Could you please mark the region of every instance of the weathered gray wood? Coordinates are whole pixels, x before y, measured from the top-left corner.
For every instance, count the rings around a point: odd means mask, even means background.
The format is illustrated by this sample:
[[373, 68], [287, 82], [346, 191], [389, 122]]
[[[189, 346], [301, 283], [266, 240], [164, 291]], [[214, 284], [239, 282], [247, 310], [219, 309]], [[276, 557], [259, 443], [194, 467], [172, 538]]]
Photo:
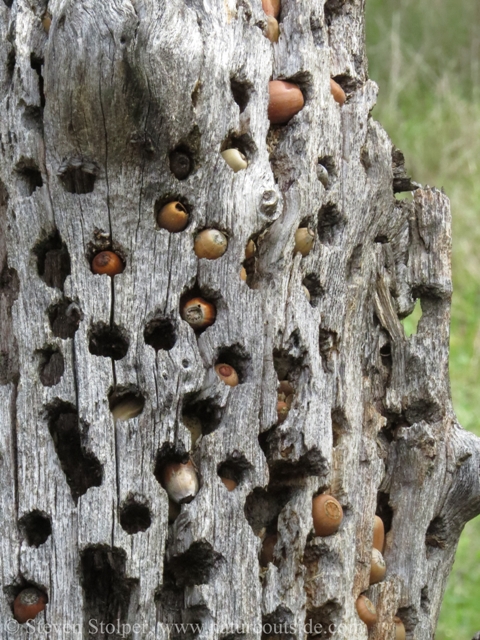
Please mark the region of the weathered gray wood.
[[[259, 637], [262, 623], [293, 625], [283, 636], [306, 637], [305, 622], [322, 623], [326, 637], [367, 639], [367, 630], [355, 614], [355, 599], [364, 591], [378, 604], [379, 622], [368, 638], [393, 639], [393, 615], [401, 615], [409, 640], [432, 638], [458, 539], [465, 522], [480, 511], [479, 441], [456, 423], [449, 392], [450, 220], [448, 198], [434, 188], [418, 188], [413, 203], [395, 200], [394, 191], [418, 186], [405, 175], [403, 160], [379, 124], [370, 118], [378, 87], [366, 75], [363, 1], [282, 0], [280, 41], [274, 46], [262, 34], [266, 24], [260, 1], [50, 0], [48, 9], [54, 19], [48, 35], [41, 25], [47, 2], [16, 0], [0, 4], [0, 317], [1, 621], [12, 622], [12, 600], [21, 585], [32, 584], [45, 589], [50, 603], [34, 624], [41, 624], [70, 625], [71, 636], [55, 629], [49, 637], [96, 637], [88, 619], [141, 626], [132, 638], [163, 638], [176, 635], [165, 623], [200, 622], [206, 638]], [[198, 494], [169, 527], [167, 496], [154, 474], [157, 455], [167, 443], [179, 453], [191, 451], [202, 484]], [[306, 106], [287, 126], [268, 129], [268, 81], [284, 77], [301, 85]], [[310, 500], [319, 489], [332, 491], [346, 510], [341, 530], [327, 539], [313, 536]], [[179, 315], [180, 297], [195, 285], [217, 303], [217, 321], [198, 337]], [[387, 579], [368, 589], [373, 521], [377, 505], [386, 521], [392, 518], [386, 545]], [[221, 422], [194, 445], [181, 410], [193, 396], [216, 407]], [[184, 232], [172, 234], [155, 226], [155, 202], [178, 196], [191, 207], [191, 222]], [[90, 334], [99, 323], [117, 326], [128, 341], [127, 355], [117, 360], [90, 353]], [[114, 423], [107, 398], [113, 387], [135, 385], [146, 401], [139, 417]], [[192, 248], [196, 230], [216, 225], [229, 235], [228, 252], [217, 261], [197, 260]], [[158, 314], [173, 321], [177, 338], [173, 349], [156, 351], [144, 341], [145, 325]], [[94, 251], [111, 245], [126, 261], [126, 270], [112, 280], [89, 270]], [[56, 432], [76, 409], [81, 432], [75, 460], [62, 460]], [[132, 499], [148, 506], [152, 524], [143, 532], [129, 534], [120, 523], [121, 508]], [[243, 373], [242, 385], [228, 389], [212, 371], [222, 351], [231, 349]], [[30, 546], [19, 520], [37, 511], [51, 521], [52, 533], [40, 546]], [[222, 146], [230, 135], [242, 137], [250, 165], [234, 174], [221, 157]], [[276, 426], [277, 381], [287, 372], [295, 387], [294, 403], [285, 423]], [[170, 170], [169, 153], [182, 144], [191, 148], [196, 166], [187, 180], [178, 181]], [[243, 480], [235, 491], [228, 493], [217, 473], [218, 466], [232, 457], [244, 463]], [[315, 247], [307, 257], [293, 256], [294, 234], [301, 222], [316, 230]], [[261, 569], [258, 559], [262, 537], [278, 516], [275, 562]], [[60, 239], [48, 260], [65, 270], [52, 281], [38, 270], [39, 256], [56, 231]], [[249, 285], [239, 278], [246, 242], [257, 237], [258, 253]], [[424, 311], [416, 335], [406, 338], [400, 319], [410, 313], [418, 297]], [[329, 77], [337, 76], [347, 90], [348, 102], [341, 108], [330, 95]], [[88, 467], [90, 488], [74, 492], [66, 481]], [[53, 326], [48, 311], [62, 300], [70, 323]], [[241, 113], [232, 93], [231, 80], [243, 86], [249, 102]], [[27, 631], [6, 625], [2, 638], [27, 638]], [[93, 191], [72, 194], [73, 182], [81, 192], [95, 177]], [[42, 368], [55, 351], [60, 355], [47, 371]], [[304, 281], [312, 292], [310, 304], [301, 288]], [[71, 264], [65, 267], [64, 242]]]

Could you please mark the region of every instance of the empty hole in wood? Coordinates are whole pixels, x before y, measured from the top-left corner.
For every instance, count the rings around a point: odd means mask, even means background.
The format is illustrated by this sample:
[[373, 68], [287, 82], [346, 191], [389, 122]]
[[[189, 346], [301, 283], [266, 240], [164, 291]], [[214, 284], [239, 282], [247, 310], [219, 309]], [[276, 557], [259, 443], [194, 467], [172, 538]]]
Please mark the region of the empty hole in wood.
[[317, 168], [317, 176], [320, 181], [324, 186], [325, 188], [329, 188], [335, 179], [337, 174], [335, 162], [333, 156], [329, 155], [325, 155], [318, 159]]
[[292, 640], [298, 636], [293, 632], [295, 628], [295, 619], [293, 614], [288, 608], [283, 605], [279, 605], [272, 613], [262, 616], [262, 640]]
[[78, 304], [72, 300], [64, 298], [60, 301], [51, 305], [47, 311], [53, 335], [62, 339], [73, 338], [75, 333], [78, 329], [80, 323], [83, 318], [83, 314]]
[[361, 276], [363, 260], [363, 243], [355, 246], [351, 254], [347, 263], [346, 272], [348, 280], [356, 277], [354, 276]]
[[216, 364], [227, 364], [234, 368], [238, 376], [239, 382], [241, 384], [248, 378], [251, 372], [251, 358], [244, 347], [241, 344], [237, 343], [232, 345], [223, 347], [219, 350], [216, 359]]
[[120, 509], [120, 523], [122, 527], [128, 534], [133, 535], [139, 532], [144, 532], [150, 527], [152, 520], [150, 510], [146, 502], [134, 497], [129, 497], [123, 504]]
[[57, 171], [57, 174], [67, 192], [74, 194], [85, 194], [93, 192], [97, 176], [99, 172], [97, 164], [91, 160], [80, 157], [71, 157], [64, 161]]
[[378, 492], [377, 497], [377, 504], [376, 515], [378, 515], [384, 523], [385, 535], [391, 530], [393, 518], [394, 513], [392, 508], [389, 503], [390, 497], [389, 493], [383, 492]]
[[38, 510], [34, 510], [24, 515], [19, 521], [19, 526], [22, 533], [26, 539], [29, 546], [33, 546], [38, 547], [46, 542], [52, 531], [51, 521], [48, 515]]
[[44, 65], [44, 61], [43, 57], [37, 56], [33, 51], [30, 55], [30, 60], [31, 68], [37, 73], [38, 77], [38, 85], [40, 100], [41, 108], [43, 109], [45, 105], [44, 80], [42, 72], [42, 66]]
[[279, 381], [285, 380], [289, 380], [295, 389], [297, 386], [297, 381], [301, 376], [301, 372], [305, 364], [305, 359], [307, 355], [306, 349], [302, 343], [299, 332], [295, 330], [284, 343], [283, 348], [276, 348], [273, 352], [273, 364]]
[[339, 446], [342, 442], [343, 437], [350, 431], [347, 419], [343, 410], [339, 408], [332, 410], [331, 414], [332, 428], [332, 433], [333, 447], [335, 448]]
[[89, 338], [89, 352], [93, 355], [110, 358], [114, 360], [119, 360], [125, 357], [127, 353], [129, 345], [129, 341], [125, 330], [116, 325], [111, 325], [101, 322], [96, 324], [91, 328]]
[[174, 584], [178, 587], [191, 586], [210, 583], [213, 578], [220, 565], [224, 561], [222, 555], [214, 550], [212, 546], [205, 540], [200, 540], [195, 542], [183, 553], [172, 557], [165, 562], [165, 571], [172, 577]]
[[250, 95], [252, 90], [252, 85], [247, 81], [232, 77], [230, 81], [231, 91], [234, 99], [240, 110], [241, 114], [246, 108], [250, 99]]
[[194, 166], [194, 162], [192, 154], [187, 145], [180, 145], [169, 153], [169, 162], [170, 170], [178, 180], [186, 180], [192, 171]]
[[318, 231], [318, 237], [321, 243], [331, 245], [339, 241], [345, 226], [345, 221], [341, 213], [336, 204], [332, 203], [326, 203], [320, 210], [318, 216], [318, 223], [317, 227]]
[[145, 400], [142, 394], [136, 386], [132, 384], [125, 386], [118, 386], [111, 390], [108, 395], [109, 407], [112, 414], [115, 420], [124, 421], [135, 418], [142, 413], [145, 404]]
[[[96, 620], [103, 622], [105, 630], [109, 624], [116, 629], [127, 621], [128, 612], [131, 599], [139, 581], [127, 577], [125, 572], [126, 562], [126, 552], [122, 549], [100, 545], [85, 548], [81, 553], [80, 569], [81, 575], [81, 583], [84, 594], [84, 622]], [[102, 634], [96, 637], [107, 637]]]
[[222, 409], [210, 399], [199, 399], [197, 394], [186, 394], [183, 402], [182, 419], [189, 430], [191, 424], [193, 428], [199, 428], [193, 426], [200, 423], [202, 435], [207, 435], [215, 431], [220, 425], [222, 417]]
[[245, 516], [255, 535], [273, 534], [277, 532], [277, 527], [278, 517], [281, 511], [295, 493], [295, 489], [287, 485], [281, 487], [255, 488], [246, 498], [244, 509]]
[[[295, 454], [295, 449], [293, 445], [288, 446], [281, 448], [283, 445], [278, 446], [277, 439], [282, 438], [284, 434], [279, 434], [278, 430], [274, 428], [269, 432], [269, 436], [264, 442], [263, 447], [268, 463], [270, 475], [270, 487], [291, 485], [296, 486], [303, 485], [308, 477], [313, 477], [324, 476], [328, 471], [328, 463], [322, 454], [318, 449], [314, 448], [300, 456], [297, 460], [289, 458]], [[279, 447], [285, 459], [281, 460], [276, 459], [272, 459], [271, 451], [277, 451]]]
[[177, 338], [176, 328], [174, 323], [170, 318], [166, 317], [156, 316], [147, 323], [144, 332], [144, 339], [146, 344], [154, 348], [156, 351], [163, 350], [167, 351], [173, 348], [176, 342]]
[[312, 638], [326, 639], [330, 638], [334, 635], [341, 620], [342, 612], [342, 606], [337, 600], [332, 599], [317, 607], [307, 607], [305, 625], [305, 629], [307, 637]]
[[317, 307], [319, 303], [325, 292], [323, 288], [317, 275], [313, 273], [308, 273], [304, 278], [302, 282], [303, 286], [307, 289], [309, 293], [310, 299], [309, 301], [312, 307]]
[[42, 384], [47, 387], [54, 386], [59, 383], [64, 373], [65, 364], [63, 356], [60, 350], [55, 346], [48, 346], [39, 351], [40, 362], [39, 367], [39, 377]]
[[57, 228], [53, 232], [43, 239], [38, 241], [33, 250], [37, 260], [37, 267], [39, 276], [49, 287], [56, 288], [63, 290], [64, 282], [71, 272], [70, 256], [66, 245], [62, 240]]
[[338, 337], [336, 332], [321, 328], [319, 330], [319, 349], [323, 366], [325, 372], [334, 372], [334, 357], [338, 350]]
[[41, 188], [43, 185], [42, 175], [36, 162], [32, 159], [24, 158], [18, 162], [15, 168], [15, 172], [17, 179], [18, 190], [21, 195], [28, 197], [32, 195], [37, 188]]
[[238, 484], [242, 483], [247, 477], [251, 469], [253, 469], [253, 465], [248, 461], [245, 455], [235, 450], [230, 454], [226, 458], [223, 462], [218, 465], [217, 470], [219, 477], [229, 479], [227, 480], [232, 480]]
[[[426, 613], [430, 613], [430, 606], [431, 606], [429, 594], [429, 589], [428, 585], [425, 585], [421, 590], [421, 606], [422, 610]], [[401, 610], [399, 610], [396, 615], [402, 619], [402, 623], [403, 622]]]
[[[6, 66], [7, 76], [9, 84], [12, 82], [13, 78], [14, 71], [16, 64], [16, 52], [14, 46], [8, 51], [6, 61]], [[4, 1], [6, 4], [5, 0]]]
[[337, 14], [341, 12], [342, 8], [346, 3], [347, 0], [327, 0], [324, 6], [325, 15], [328, 24], [330, 24], [332, 17]]
[[88, 425], [80, 421], [75, 407], [70, 403], [57, 399], [46, 408], [48, 419], [48, 426], [54, 446], [67, 482], [70, 488], [73, 500], [77, 502], [79, 497], [85, 494], [90, 487], [102, 485], [103, 468], [94, 454], [86, 449], [85, 443], [88, 433]]
[[441, 516], [437, 516], [431, 521], [427, 530], [425, 540], [427, 547], [427, 551], [431, 553], [435, 549], [445, 549], [448, 541], [448, 527], [445, 519]]

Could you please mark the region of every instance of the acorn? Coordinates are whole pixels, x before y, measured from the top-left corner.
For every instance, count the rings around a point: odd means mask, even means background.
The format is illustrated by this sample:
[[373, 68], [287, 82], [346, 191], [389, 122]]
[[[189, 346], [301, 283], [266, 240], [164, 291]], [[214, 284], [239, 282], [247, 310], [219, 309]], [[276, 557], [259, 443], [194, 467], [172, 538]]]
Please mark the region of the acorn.
[[313, 499], [312, 506], [312, 511], [314, 528], [316, 536], [328, 536], [334, 534], [339, 528], [343, 518], [343, 511], [339, 502], [333, 497], [327, 494], [320, 494]]
[[221, 480], [225, 486], [228, 490], [229, 491], [233, 491], [238, 485], [238, 483], [234, 480], [230, 478], [221, 477]]
[[262, 6], [263, 10], [268, 16], [272, 16], [277, 19], [280, 13], [280, 0], [262, 0]]
[[381, 553], [378, 549], [374, 548], [372, 550], [372, 555], [370, 575], [370, 584], [374, 584], [379, 582], [383, 580], [385, 576], [386, 572], [386, 566], [385, 562]]
[[395, 628], [395, 640], [405, 640], [406, 636], [406, 631], [403, 623], [399, 617], [395, 616], [394, 618]]
[[384, 525], [382, 520], [379, 516], [375, 515], [374, 517], [373, 536], [373, 547], [382, 553], [384, 545]]
[[44, 610], [48, 600], [46, 594], [38, 589], [33, 587], [29, 587], [21, 591], [14, 600], [13, 607], [14, 618], [20, 623], [24, 623], [35, 618], [40, 612]]
[[247, 272], [245, 268], [245, 267], [242, 266], [240, 272], [240, 276], [241, 280], [246, 281], [248, 276], [247, 277]]
[[266, 17], [266, 23], [267, 25], [265, 30], [265, 34], [267, 38], [273, 43], [277, 43], [279, 38], [280, 32], [279, 26], [278, 22], [275, 17], [268, 15]]
[[310, 303], [311, 300], [311, 296], [310, 292], [306, 286], [304, 285], [302, 285], [302, 289], [305, 296]]
[[233, 387], [238, 386], [239, 382], [238, 374], [233, 367], [227, 364], [221, 363], [214, 366], [215, 371], [220, 379], [227, 385]]
[[302, 256], [307, 256], [311, 250], [314, 242], [315, 236], [314, 232], [310, 229], [306, 227], [301, 227], [296, 230], [295, 236], [295, 253], [301, 253]]
[[227, 237], [220, 231], [215, 229], [205, 229], [196, 236], [194, 243], [194, 250], [197, 257], [212, 260], [219, 258], [225, 253], [228, 245]]
[[202, 435], [202, 425], [200, 419], [194, 416], [183, 415], [182, 420], [184, 424], [190, 432], [191, 436], [191, 441], [193, 447]]
[[193, 464], [190, 460], [185, 463], [171, 463], [166, 465], [163, 471], [162, 478], [162, 484], [171, 500], [178, 504], [188, 503], [193, 500], [198, 491], [199, 487], [198, 478]]
[[278, 391], [279, 399], [284, 400], [288, 396], [292, 395], [294, 392], [294, 388], [290, 381], [286, 380], [282, 380], [280, 381], [279, 382]]
[[247, 168], [248, 164], [247, 160], [244, 154], [235, 148], [231, 148], [224, 150], [221, 154], [225, 161], [235, 173], [239, 171]]
[[47, 12], [43, 15], [42, 20], [42, 25], [46, 33], [48, 34], [51, 26], [52, 18], [52, 17], [49, 12]]
[[247, 244], [245, 250], [245, 259], [247, 260], [253, 258], [256, 252], [256, 247], [255, 243], [253, 239], [250, 239]]
[[269, 563], [273, 563], [274, 559], [274, 549], [278, 539], [278, 534], [270, 534], [266, 536], [262, 544], [262, 547], [260, 555], [260, 563], [262, 567], [266, 567]]
[[216, 310], [213, 304], [200, 297], [196, 297], [187, 301], [183, 306], [181, 313], [182, 318], [195, 330], [201, 330], [210, 326], [215, 322], [216, 314]]
[[356, 605], [357, 612], [360, 618], [367, 626], [369, 628], [373, 627], [377, 621], [376, 609], [373, 603], [364, 595], [361, 595], [357, 598]]
[[119, 256], [115, 253], [111, 251], [102, 251], [95, 256], [91, 265], [92, 272], [96, 274], [106, 274], [112, 277], [123, 272], [125, 265]]
[[159, 227], [173, 233], [179, 232], [185, 229], [189, 220], [189, 214], [181, 202], [177, 201], [173, 201], [164, 205], [157, 216], [157, 223]]
[[280, 80], [274, 80], [269, 82], [269, 94], [268, 117], [272, 124], [285, 124], [296, 114], [303, 108], [304, 104], [303, 94], [298, 86], [292, 83]]
[[341, 105], [345, 103], [346, 99], [346, 95], [344, 91], [340, 85], [336, 81], [331, 78], [330, 81], [330, 85], [331, 93], [335, 101]]
[[136, 417], [142, 413], [144, 406], [144, 401], [142, 397], [126, 396], [114, 403], [110, 410], [115, 420], [121, 421], [125, 421]]
[[277, 403], [277, 412], [278, 424], [279, 424], [283, 423], [286, 419], [288, 415], [289, 411], [289, 408], [286, 402], [279, 400]]

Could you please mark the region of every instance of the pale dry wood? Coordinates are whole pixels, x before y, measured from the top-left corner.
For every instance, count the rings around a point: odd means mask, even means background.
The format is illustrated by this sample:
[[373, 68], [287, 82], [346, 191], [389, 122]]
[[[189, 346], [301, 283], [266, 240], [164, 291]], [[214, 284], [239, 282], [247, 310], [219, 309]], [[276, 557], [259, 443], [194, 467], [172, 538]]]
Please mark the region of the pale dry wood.
[[[378, 607], [379, 621], [369, 638], [392, 639], [395, 613], [404, 621], [409, 639], [431, 639], [458, 539], [465, 522], [480, 511], [479, 440], [458, 426], [451, 404], [448, 377], [450, 277], [450, 217], [448, 199], [436, 189], [416, 189], [413, 203], [395, 200], [394, 191], [415, 188], [385, 132], [370, 116], [378, 88], [367, 78], [364, 44], [364, 9], [362, 1], [283, 0], [278, 44], [272, 45], [261, 31], [267, 27], [260, 1], [49, 0], [52, 25], [47, 36], [41, 23], [45, 2], [18, 0], [0, 5], [1, 160], [0, 165], [0, 283], [1, 577], [0, 618], [11, 621], [13, 595], [27, 582], [46, 589], [50, 604], [37, 620], [79, 627], [71, 637], [102, 637], [87, 632], [90, 617], [143, 626], [132, 638], [170, 637], [162, 622], [202, 622], [204, 637], [258, 636], [261, 622], [294, 625], [297, 640], [305, 638], [304, 622], [319, 623], [336, 638], [367, 638], [367, 630], [355, 614], [355, 598], [365, 590]], [[154, 474], [157, 455], [167, 443], [180, 453], [191, 451], [202, 481], [199, 494], [169, 527], [167, 496]], [[58, 406], [78, 411], [82, 442], [69, 474], [88, 459], [101, 475], [81, 496], [72, 494], [51, 434]], [[283, 77], [301, 85], [306, 106], [287, 126], [270, 130], [267, 118], [268, 80]], [[68, 251], [71, 266], [61, 289], [39, 277], [36, 249], [57, 230]], [[336, 536], [313, 538], [310, 499], [318, 490], [330, 490], [344, 506], [345, 520]], [[179, 315], [180, 297], [195, 285], [217, 303], [217, 321], [198, 338]], [[386, 542], [387, 580], [368, 589], [373, 519], [377, 505], [389, 525]], [[221, 421], [193, 447], [181, 408], [192, 396], [215, 407]], [[191, 224], [175, 235], [155, 227], [155, 202], [178, 196], [191, 208]], [[89, 340], [96, 324], [117, 325], [130, 345], [119, 361], [90, 353]], [[107, 399], [114, 386], [136, 386], [146, 401], [138, 418], [114, 423]], [[195, 231], [217, 226], [229, 235], [229, 249], [219, 261], [198, 260], [192, 250]], [[110, 242], [126, 261], [126, 270], [112, 280], [91, 274], [89, 259]], [[173, 349], [156, 351], [144, 341], [145, 325], [158, 314], [171, 320], [177, 333]], [[30, 547], [18, 520], [36, 510], [51, 520], [52, 533], [42, 545]], [[148, 506], [152, 525], [132, 535], [120, 525], [120, 509], [134, 499]], [[212, 368], [226, 348], [241, 368], [242, 384], [231, 389], [219, 382]], [[219, 155], [230, 136], [239, 137], [249, 160], [248, 169], [234, 174]], [[180, 144], [191, 148], [195, 171], [185, 180], [177, 180], [169, 169], [169, 153]], [[287, 421], [276, 427], [277, 383], [288, 374], [296, 389]], [[74, 337], [54, 337], [47, 309], [65, 299]], [[294, 234], [300, 223], [316, 230], [315, 247], [307, 257], [293, 256]], [[261, 536], [276, 524], [278, 535], [273, 564], [259, 568]], [[232, 457], [243, 479], [236, 490], [228, 493], [216, 470]], [[257, 238], [258, 255], [248, 285], [239, 276], [248, 239]], [[406, 338], [399, 318], [410, 314], [418, 297], [424, 312], [416, 335]], [[39, 376], [47, 349], [62, 353], [65, 373]], [[342, 82], [349, 98], [342, 108], [330, 96], [330, 76]], [[95, 176], [93, 192], [71, 193], [70, 175], [85, 184]], [[302, 290], [302, 281], [311, 289], [311, 304]], [[3, 637], [27, 638], [24, 630]]]

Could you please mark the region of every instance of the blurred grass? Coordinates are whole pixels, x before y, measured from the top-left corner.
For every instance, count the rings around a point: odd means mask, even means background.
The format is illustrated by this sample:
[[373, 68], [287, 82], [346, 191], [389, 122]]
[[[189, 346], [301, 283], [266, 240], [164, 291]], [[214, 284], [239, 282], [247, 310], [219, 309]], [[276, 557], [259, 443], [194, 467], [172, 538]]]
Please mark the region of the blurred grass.
[[[454, 292], [452, 305], [450, 373], [455, 411], [463, 427], [480, 435], [480, 394], [477, 389], [480, 376], [480, 52], [480, 1], [474, 0], [367, 0], [367, 48], [370, 76], [380, 87], [378, 103], [373, 114], [385, 127], [394, 143], [405, 153], [408, 172], [420, 183], [444, 188], [451, 200], [453, 221], [453, 270]], [[470, 640], [480, 628], [480, 518], [466, 525], [461, 538], [453, 571], [449, 581], [436, 636], [437, 640]]]

